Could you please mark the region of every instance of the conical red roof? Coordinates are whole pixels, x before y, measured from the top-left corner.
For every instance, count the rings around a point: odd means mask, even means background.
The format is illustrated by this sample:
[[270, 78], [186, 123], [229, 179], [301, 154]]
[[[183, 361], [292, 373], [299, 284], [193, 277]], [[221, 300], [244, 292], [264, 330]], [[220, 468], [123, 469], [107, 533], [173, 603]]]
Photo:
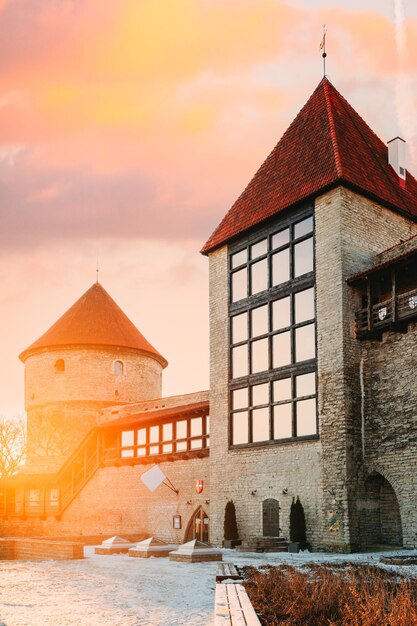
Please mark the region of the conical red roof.
[[343, 185], [379, 202], [393, 210], [405, 213], [413, 219], [417, 219], [417, 180], [407, 172], [406, 184], [403, 188], [397, 175], [388, 164], [388, 148], [328, 80], [324, 78], [261, 167], [203, 247], [202, 253], [206, 254], [257, 224], [290, 207], [339, 185]]
[[32, 353], [49, 348], [61, 346], [109, 346], [133, 349], [148, 354], [157, 360], [166, 368], [167, 362], [164, 358], [145, 338], [134, 325], [107, 292], [99, 283], [94, 283], [73, 306], [69, 309], [36, 341], [20, 354], [20, 358], [23, 362]]

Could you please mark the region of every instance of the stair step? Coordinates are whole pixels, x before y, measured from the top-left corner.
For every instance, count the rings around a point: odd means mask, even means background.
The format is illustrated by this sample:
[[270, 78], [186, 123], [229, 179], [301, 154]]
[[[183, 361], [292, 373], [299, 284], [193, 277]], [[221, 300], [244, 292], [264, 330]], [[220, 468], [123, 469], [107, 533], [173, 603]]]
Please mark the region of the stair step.
[[249, 539], [242, 545], [236, 547], [236, 550], [240, 552], [255, 552], [259, 553], [270, 552], [287, 552], [288, 547], [288, 543], [284, 537], [265, 537], [254, 537]]

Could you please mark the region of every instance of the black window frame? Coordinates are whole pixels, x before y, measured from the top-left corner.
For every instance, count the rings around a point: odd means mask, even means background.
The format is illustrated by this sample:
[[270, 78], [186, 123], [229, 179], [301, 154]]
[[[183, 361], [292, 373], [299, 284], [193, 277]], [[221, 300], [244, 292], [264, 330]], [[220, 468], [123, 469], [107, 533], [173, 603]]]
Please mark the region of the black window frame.
[[[229, 392], [228, 429], [229, 449], [261, 447], [319, 439], [317, 362], [316, 267], [315, 254], [316, 250], [315, 233], [314, 206], [310, 204], [274, 220], [230, 245], [228, 251], [228, 352], [229, 362], [228, 370]], [[253, 441], [253, 419], [252, 387], [263, 383], [269, 383], [269, 402], [256, 408], [269, 407], [269, 440]], [[297, 436], [297, 404], [301, 398], [305, 400], [314, 398], [316, 402], [316, 433], [307, 435]], [[305, 361], [295, 362], [295, 329], [303, 327], [314, 324], [315, 357]], [[313, 270], [301, 276], [294, 277], [294, 250], [296, 245], [311, 238], [313, 243]], [[292, 436], [273, 440], [274, 414], [274, 406], [291, 403], [291, 424]], [[291, 335], [291, 363], [274, 368], [272, 344], [274, 336], [289, 331]], [[295, 294], [310, 288], [314, 288], [314, 318], [297, 323], [295, 319]], [[266, 337], [269, 343], [268, 354], [269, 361], [267, 370], [261, 372], [251, 373], [251, 343]], [[290, 279], [278, 285], [272, 285], [272, 271], [273, 255], [285, 249], [289, 249], [289, 267]], [[251, 296], [251, 264], [267, 258], [268, 274], [268, 289]], [[290, 325], [273, 331], [272, 307], [274, 301], [290, 296]], [[233, 443], [233, 416], [238, 413], [248, 411], [248, 443]], [[247, 298], [232, 303], [232, 274], [247, 267]], [[251, 311], [266, 304], [268, 308], [268, 332], [252, 338], [252, 316]], [[233, 379], [232, 348], [247, 344], [247, 374]], [[296, 397], [295, 383], [296, 377], [308, 373], [315, 373], [315, 395]], [[291, 397], [289, 401], [275, 402], [273, 396], [273, 381], [291, 378]], [[247, 312], [247, 338], [234, 344], [232, 334], [233, 318], [237, 315]], [[248, 406], [234, 411], [232, 401], [233, 391], [248, 388]], [[313, 230], [299, 237], [294, 236], [295, 225], [308, 218], [313, 218]], [[253, 259], [250, 258], [250, 247], [266, 238], [268, 242], [267, 253]], [[272, 246], [272, 236], [289, 228], [289, 241], [273, 250]], [[246, 249], [247, 253], [246, 263], [232, 267], [232, 256]]]

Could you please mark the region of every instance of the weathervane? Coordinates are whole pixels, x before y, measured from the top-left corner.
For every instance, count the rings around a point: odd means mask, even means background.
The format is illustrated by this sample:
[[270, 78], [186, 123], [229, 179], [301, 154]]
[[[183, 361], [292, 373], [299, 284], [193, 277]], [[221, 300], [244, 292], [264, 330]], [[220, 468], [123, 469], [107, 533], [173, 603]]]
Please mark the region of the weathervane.
[[323, 64], [323, 76], [326, 77], [326, 59], [327, 55], [326, 50], [326, 37], [327, 31], [325, 23], [323, 26], [323, 36], [322, 41], [320, 45], [320, 50], [322, 50]]

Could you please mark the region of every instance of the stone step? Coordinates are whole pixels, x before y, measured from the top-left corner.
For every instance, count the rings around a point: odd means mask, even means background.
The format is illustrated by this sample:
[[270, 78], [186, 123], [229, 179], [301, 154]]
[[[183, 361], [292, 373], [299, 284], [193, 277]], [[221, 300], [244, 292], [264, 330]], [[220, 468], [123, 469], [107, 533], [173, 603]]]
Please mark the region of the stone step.
[[288, 552], [288, 544], [284, 543], [278, 546], [259, 546], [247, 544], [236, 547], [235, 550], [239, 552], [251, 552], [261, 553], [284, 552]]
[[267, 537], [261, 536], [263, 537], [256, 537], [252, 538], [247, 542], [250, 543], [256, 543], [259, 545], [278, 545], [287, 542], [285, 538], [281, 536], [275, 537]]
[[241, 545], [236, 547], [236, 550], [240, 552], [257, 552], [261, 553], [266, 552], [286, 552], [288, 548], [288, 543], [284, 537], [254, 537], [249, 539]]

